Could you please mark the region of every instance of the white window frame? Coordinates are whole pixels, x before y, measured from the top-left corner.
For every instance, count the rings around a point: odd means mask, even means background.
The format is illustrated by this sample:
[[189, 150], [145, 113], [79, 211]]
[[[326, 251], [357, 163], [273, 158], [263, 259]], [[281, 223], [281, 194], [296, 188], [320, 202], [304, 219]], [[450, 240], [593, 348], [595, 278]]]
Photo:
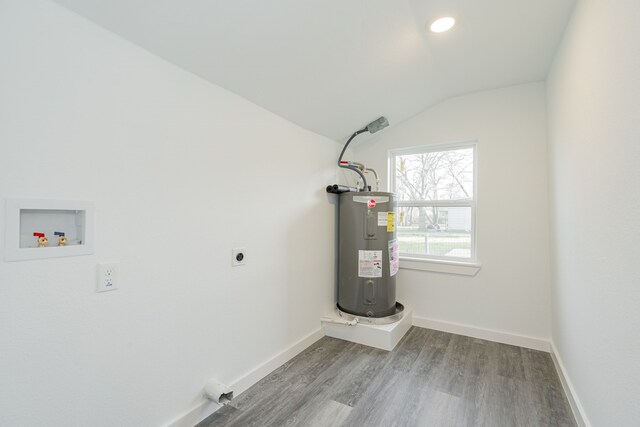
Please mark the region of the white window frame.
[[470, 264], [477, 265], [476, 210], [478, 197], [477, 184], [478, 157], [477, 140], [433, 144], [397, 149], [388, 150], [388, 187], [392, 193], [396, 193], [396, 157], [399, 155], [407, 155], [469, 148], [473, 148], [473, 198], [448, 201], [430, 201], [426, 200], [422, 201], [402, 202], [398, 201], [398, 207], [414, 206], [421, 207], [471, 207], [471, 255], [469, 258], [428, 255], [408, 253], [400, 253], [400, 261], [405, 260], [406, 265], [414, 261], [430, 261], [451, 263], [458, 264]]

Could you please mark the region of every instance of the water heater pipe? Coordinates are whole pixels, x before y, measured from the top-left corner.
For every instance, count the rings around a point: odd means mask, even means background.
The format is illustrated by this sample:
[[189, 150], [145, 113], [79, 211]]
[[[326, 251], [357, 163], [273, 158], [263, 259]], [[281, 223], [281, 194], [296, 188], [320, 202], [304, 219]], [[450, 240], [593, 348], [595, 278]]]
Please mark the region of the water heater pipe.
[[339, 324], [351, 326], [355, 326], [359, 323], [357, 317], [350, 321], [348, 320], [335, 319], [333, 318], [324, 317], [320, 319], [323, 322]]
[[[362, 170], [353, 164], [355, 162], [349, 162], [352, 164], [343, 164], [342, 158], [348, 146], [353, 139], [358, 135], [365, 132], [375, 133], [383, 129], [389, 125], [388, 121], [383, 115], [381, 117], [370, 123], [366, 127], [355, 132], [353, 134], [348, 140], [343, 148], [338, 161], [338, 165], [339, 167], [351, 170], [359, 174], [363, 181], [363, 187], [360, 191], [365, 191], [369, 190], [366, 178]], [[364, 165], [362, 165], [362, 166], [364, 170]]]
[[363, 181], [363, 188], [359, 191], [367, 191], [368, 188], [366, 179], [363, 172], [356, 166], [350, 165], [348, 164], [346, 165], [342, 163], [342, 158], [348, 146], [353, 139], [358, 135], [367, 131], [367, 128], [365, 128], [355, 132], [348, 140], [344, 147], [343, 147], [342, 151], [338, 160], [338, 165], [339, 167], [351, 170], [359, 174]]
[[328, 193], [339, 194], [347, 192], [357, 192], [359, 188], [335, 184], [333, 185], [328, 185], [326, 189], [327, 194]]
[[229, 387], [217, 379], [212, 377], [206, 384], [204, 389], [204, 393], [207, 398], [221, 405], [226, 405], [229, 401], [233, 399], [233, 390]]

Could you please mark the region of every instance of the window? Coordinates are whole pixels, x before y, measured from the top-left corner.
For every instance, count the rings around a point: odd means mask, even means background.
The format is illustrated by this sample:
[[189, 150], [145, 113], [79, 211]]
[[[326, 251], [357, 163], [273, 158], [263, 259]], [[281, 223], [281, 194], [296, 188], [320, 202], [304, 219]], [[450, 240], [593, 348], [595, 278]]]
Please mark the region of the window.
[[474, 262], [476, 258], [475, 249], [476, 160], [476, 142], [436, 145], [390, 151], [390, 189], [398, 195], [397, 234], [401, 257]]

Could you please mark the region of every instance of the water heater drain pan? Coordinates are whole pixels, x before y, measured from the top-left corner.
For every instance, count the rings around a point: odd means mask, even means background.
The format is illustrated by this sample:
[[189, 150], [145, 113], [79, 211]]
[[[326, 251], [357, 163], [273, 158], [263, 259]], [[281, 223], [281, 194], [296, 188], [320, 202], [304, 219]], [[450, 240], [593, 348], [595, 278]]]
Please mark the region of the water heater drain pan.
[[357, 319], [359, 323], [365, 324], [380, 325], [392, 324], [402, 319], [404, 308], [403, 304], [396, 301], [395, 313], [391, 315], [383, 317], [368, 317], [355, 315], [344, 311], [337, 304], [337, 310], [340, 317], [346, 320], [351, 321]]

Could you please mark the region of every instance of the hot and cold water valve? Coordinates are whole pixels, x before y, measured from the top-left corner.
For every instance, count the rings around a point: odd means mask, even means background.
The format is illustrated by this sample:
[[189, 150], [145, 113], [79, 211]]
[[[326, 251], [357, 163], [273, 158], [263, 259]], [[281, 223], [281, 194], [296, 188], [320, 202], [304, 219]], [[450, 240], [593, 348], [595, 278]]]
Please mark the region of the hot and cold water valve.
[[53, 233], [55, 234], [53, 235], [58, 236], [58, 246], [66, 246], [68, 240], [64, 232], [59, 232], [57, 231]]
[[48, 243], [48, 239], [45, 234], [46, 233], [34, 232], [32, 236], [37, 237], [37, 243], [39, 248], [41, 248], [46, 247]]
[[6, 198], [5, 210], [4, 257], [6, 261], [20, 261], [59, 257], [75, 256], [92, 254], [94, 246], [94, 202], [88, 201], [14, 198]]
[[[34, 232], [32, 236], [37, 237], [37, 244], [39, 248], [47, 247], [49, 240], [44, 233], [38, 232]], [[57, 246], [61, 247], [66, 246], [68, 241], [66, 236], [64, 232], [59, 232], [57, 231], [53, 234], [58, 237], [58, 242]]]

